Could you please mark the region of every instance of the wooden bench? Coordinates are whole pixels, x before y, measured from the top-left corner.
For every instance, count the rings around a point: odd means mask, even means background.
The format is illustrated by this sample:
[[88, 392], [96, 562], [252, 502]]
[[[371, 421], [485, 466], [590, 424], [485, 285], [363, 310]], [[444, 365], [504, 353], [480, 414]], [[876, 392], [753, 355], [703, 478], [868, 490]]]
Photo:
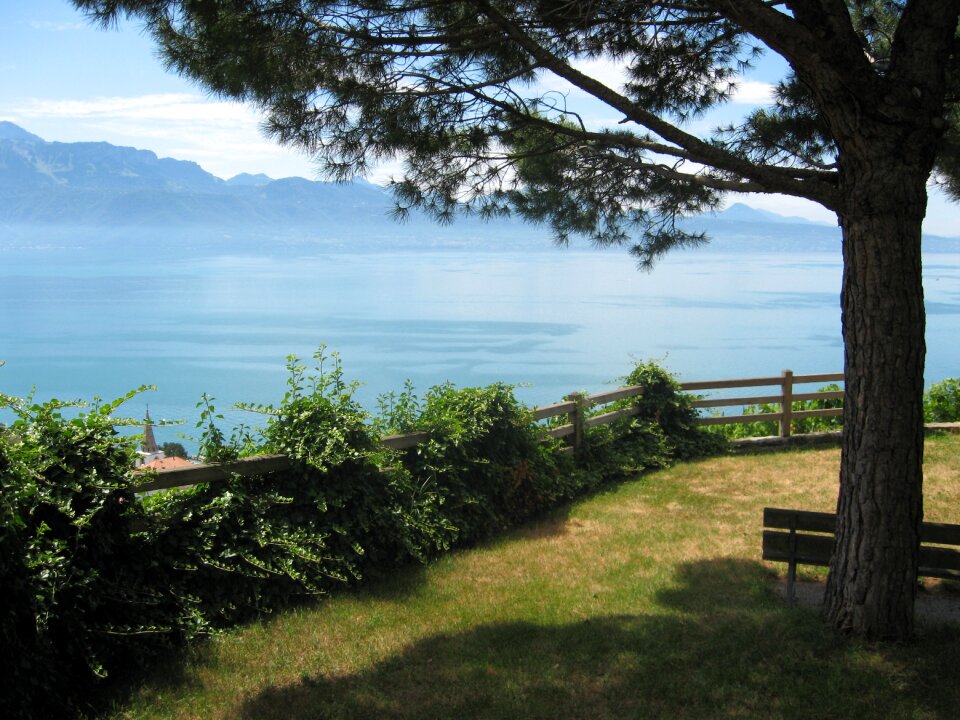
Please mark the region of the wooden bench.
[[[835, 513], [829, 513], [764, 507], [763, 516], [764, 527], [762, 556], [764, 560], [788, 562], [787, 599], [791, 605], [795, 600], [796, 565], [800, 564], [822, 566], [829, 566], [833, 550], [836, 517]], [[918, 576], [960, 580], [960, 550], [942, 546], [960, 546], [960, 525], [924, 522], [922, 526]]]

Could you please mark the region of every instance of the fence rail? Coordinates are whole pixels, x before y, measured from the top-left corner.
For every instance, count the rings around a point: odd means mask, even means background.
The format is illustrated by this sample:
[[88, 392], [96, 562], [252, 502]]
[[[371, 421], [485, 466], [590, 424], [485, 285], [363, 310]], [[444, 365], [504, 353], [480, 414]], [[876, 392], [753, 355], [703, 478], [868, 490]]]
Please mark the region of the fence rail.
[[[562, 402], [536, 408], [531, 412], [534, 421], [566, 416], [568, 423], [544, 430], [545, 434], [556, 439], [568, 438], [568, 451], [575, 452], [582, 442], [584, 430], [635, 415], [638, 411], [633, 407], [588, 417], [585, 412], [591, 408], [642, 394], [643, 386], [630, 386], [591, 395], [572, 393]], [[263, 455], [226, 463], [214, 463], [155, 471], [155, 478], [133, 488], [137, 492], [145, 492], [189, 486], [204, 482], [224, 481], [235, 474], [254, 476], [289, 468], [291, 463], [286, 455]], [[384, 436], [380, 442], [386, 448], [397, 450], [410, 448], [427, 441], [429, 437], [425, 431]]]
[[255, 476], [289, 468], [292, 463], [287, 455], [262, 455], [230, 462], [203, 464], [185, 468], [177, 468], [155, 471], [155, 478], [133, 488], [137, 492], [146, 492], [198, 484], [204, 482], [213, 482], [226, 480], [235, 474]]
[[780, 405], [780, 412], [708, 417], [699, 418], [698, 424], [705, 426], [727, 424], [737, 424], [767, 421], [779, 422], [779, 437], [790, 437], [791, 423], [795, 420], [808, 418], [842, 416], [843, 408], [832, 408], [797, 411], [793, 410], [793, 403], [799, 401], [843, 399], [844, 391], [794, 393], [794, 385], [830, 382], [841, 382], [845, 379], [843, 373], [828, 373], [796, 375], [789, 369], [777, 376], [706, 381], [694, 381], [679, 384], [682, 390], [688, 391], [732, 389], [752, 387], [779, 386], [781, 392], [776, 395], [750, 396], [699, 399], [693, 402], [695, 408], [708, 408], [772, 404]]
[[[727, 398], [707, 398], [694, 400], [694, 408], [726, 407], [765, 404], [780, 404], [781, 412], [746, 415], [703, 417], [698, 420], [699, 425], [710, 425], [764, 421], [779, 421], [781, 436], [789, 436], [791, 420], [795, 419], [841, 415], [841, 408], [809, 411], [792, 411], [793, 401], [843, 398], [843, 392], [793, 393], [793, 385], [843, 381], [843, 373], [796, 375], [786, 369], [780, 376], [688, 382], [679, 384], [683, 391], [718, 390], [752, 387], [780, 386], [781, 394]], [[628, 386], [591, 395], [572, 393], [561, 402], [532, 409], [532, 419], [537, 421], [566, 416], [567, 423], [544, 429], [545, 435], [557, 439], [566, 438], [568, 452], [575, 452], [581, 445], [585, 430], [638, 414], [637, 408], [627, 408], [594, 415], [586, 414], [591, 408], [642, 395], [643, 386]], [[226, 463], [210, 464], [156, 471], [154, 478], [134, 488], [139, 493], [225, 480], [236, 474], [255, 476], [291, 467], [290, 459], [284, 455], [263, 455]], [[382, 437], [381, 444], [385, 447], [397, 450], [410, 448], [427, 441], [429, 436], [424, 431]]]

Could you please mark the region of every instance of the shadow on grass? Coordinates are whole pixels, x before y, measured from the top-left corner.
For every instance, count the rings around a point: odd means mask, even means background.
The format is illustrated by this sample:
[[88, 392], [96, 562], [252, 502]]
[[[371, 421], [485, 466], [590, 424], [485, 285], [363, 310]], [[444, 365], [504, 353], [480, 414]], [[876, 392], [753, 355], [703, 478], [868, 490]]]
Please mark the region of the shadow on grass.
[[113, 668], [106, 682], [101, 685], [78, 691], [74, 699], [81, 713], [80, 718], [99, 717], [126, 706], [139, 688], [148, 686], [153, 694], [162, 695], [169, 691], [182, 692], [186, 689], [202, 690], [202, 683], [188, 670], [191, 665], [205, 660], [211, 657], [210, 649], [205, 639], [199, 639], [187, 646], [179, 645], [175, 647], [156, 649], [131, 658]]
[[[171, 690], [202, 686], [188, 667], [215, 662], [207, 639], [196, 639], [185, 645], [162, 649], [134, 658], [112, 671], [108, 682], [75, 699], [90, 716], [101, 715], [110, 709], [123, 707], [140, 688], [146, 686], [161, 696]], [[331, 588], [326, 595], [292, 600], [275, 614], [262, 617], [258, 622], [267, 626], [280, 619], [284, 611], [317, 609], [332, 598], [348, 593], [359, 599], [367, 598], [402, 603], [427, 588], [428, 565], [412, 561], [402, 566], [366, 569], [363, 582], [355, 585]], [[460, 552], [528, 539], [542, 539], [567, 534], [571, 503], [566, 503], [520, 525], [474, 544], [455, 548], [444, 556], [451, 557]], [[261, 717], [273, 717], [267, 712]]]
[[481, 626], [464, 633], [433, 636], [412, 646], [399, 655], [354, 675], [303, 677], [297, 685], [269, 688], [245, 701], [238, 714], [248, 720], [264, 718], [709, 718], [714, 717], [789, 718], [954, 717], [960, 693], [955, 674], [960, 662], [960, 633], [950, 631], [914, 644], [882, 647], [837, 640], [825, 629], [815, 611], [789, 610], [773, 600], [766, 570], [757, 563], [731, 560], [692, 563], [681, 567], [674, 586], [660, 595], [663, 614], [600, 617], [564, 626], [515, 622]]
[[[447, 558], [453, 558], [459, 553], [496, 547], [521, 541], [545, 539], [564, 536], [570, 532], [570, 512], [573, 504], [566, 503], [512, 528], [506, 529], [489, 537], [480, 539], [473, 543], [457, 546], [430, 561], [434, 562]], [[418, 593], [427, 586], [427, 576], [429, 565], [412, 561], [400, 567], [374, 568], [367, 570], [364, 581], [346, 590], [359, 598], [369, 598], [399, 602]]]

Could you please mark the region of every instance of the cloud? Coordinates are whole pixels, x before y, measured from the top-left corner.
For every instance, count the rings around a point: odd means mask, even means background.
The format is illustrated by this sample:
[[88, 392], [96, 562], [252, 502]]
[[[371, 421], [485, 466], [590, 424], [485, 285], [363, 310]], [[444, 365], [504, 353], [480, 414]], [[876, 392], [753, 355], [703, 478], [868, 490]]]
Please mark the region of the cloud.
[[125, 97], [101, 97], [85, 100], [30, 99], [4, 111], [32, 131], [46, 138], [69, 142], [93, 140], [147, 148], [162, 156], [197, 162], [207, 170], [221, 177], [228, 177], [243, 172], [265, 172], [274, 177], [293, 175], [316, 176], [316, 170], [311, 161], [295, 150], [283, 147], [264, 135], [261, 130], [263, 114], [251, 105], [214, 99], [196, 93], [168, 93]]
[[393, 159], [382, 163], [372, 170], [370, 174], [367, 178], [370, 182], [381, 185], [385, 185], [395, 179], [399, 179], [403, 176], [404, 164], [401, 159]]
[[[34, 98], [0, 109], [6, 117], [43, 137], [67, 142], [101, 140], [116, 144], [147, 148], [162, 156], [194, 161], [221, 178], [244, 172], [265, 172], [275, 177], [291, 175], [317, 177], [317, 166], [298, 149], [282, 147], [262, 132], [263, 115], [255, 106], [208, 97], [200, 93], [180, 92], [118, 97], [110, 96], [79, 100]], [[548, 92], [558, 105], [577, 111], [589, 129], [615, 127], [622, 118], [609, 107], [554, 76], [545, 75], [536, 88], [536, 92]], [[577, 61], [576, 67], [616, 89], [626, 79], [621, 63], [602, 58]], [[769, 101], [772, 86], [754, 81], [739, 82], [733, 103], [752, 104]], [[381, 181], [399, 169], [396, 164], [387, 164], [374, 172], [375, 179]]]
[[740, 81], [736, 83], [736, 88], [731, 102], [738, 104], [759, 105], [771, 104], [773, 102], [775, 86], [773, 84], [755, 81]]
[[[628, 61], [617, 61], [606, 57], [576, 60], [571, 64], [573, 68], [615, 90], [620, 91], [629, 79], [626, 70]], [[749, 80], [740, 80], [735, 83], [736, 88], [732, 102], [742, 104], [767, 104], [772, 102], [775, 85], [768, 83]], [[536, 87], [543, 90], [565, 93], [576, 91], [571, 84], [553, 73], [544, 71], [538, 79]]]
[[625, 62], [613, 60], [608, 58], [579, 59], [572, 64], [575, 69], [593, 78], [614, 89], [620, 89], [628, 80]]
[[254, 111], [247, 106], [235, 102], [213, 101], [199, 95], [181, 93], [177, 94], [155, 94], [131, 97], [101, 97], [88, 100], [53, 100], [37, 99], [29, 100], [16, 109], [18, 113], [28, 117], [89, 118], [99, 117], [132, 120], [141, 120], [214, 123], [221, 122], [235, 122], [249, 117]]
[[[578, 114], [588, 129], [594, 130], [616, 127], [624, 119], [615, 110], [554, 74], [545, 71], [539, 77], [532, 89], [532, 93], [543, 94], [546, 101], [553, 102], [558, 109], [567, 109]], [[725, 124], [741, 117], [745, 106], [769, 105], [773, 102], [775, 88], [773, 84], [752, 80], [740, 80], [734, 82], [734, 91], [729, 101], [710, 110], [707, 116], [710, 120], [699, 119], [682, 124], [688, 132], [709, 135], [718, 124]], [[616, 91], [621, 92], [628, 79], [626, 69], [627, 61], [616, 61], [609, 58], [580, 59], [572, 63], [573, 67]]]
[[29, 24], [33, 29], [45, 31], [62, 32], [74, 31], [87, 29], [89, 27], [81, 22], [64, 22], [42, 21], [31, 21]]

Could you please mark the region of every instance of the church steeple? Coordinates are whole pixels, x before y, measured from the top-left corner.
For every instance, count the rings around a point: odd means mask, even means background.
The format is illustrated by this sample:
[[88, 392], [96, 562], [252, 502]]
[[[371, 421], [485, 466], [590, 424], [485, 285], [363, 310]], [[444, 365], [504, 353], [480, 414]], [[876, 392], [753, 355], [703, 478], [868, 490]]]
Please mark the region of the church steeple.
[[159, 447], [154, 436], [153, 427], [149, 413], [149, 406], [147, 406], [144, 429], [143, 452], [149, 454], [154, 454], [159, 452]]

